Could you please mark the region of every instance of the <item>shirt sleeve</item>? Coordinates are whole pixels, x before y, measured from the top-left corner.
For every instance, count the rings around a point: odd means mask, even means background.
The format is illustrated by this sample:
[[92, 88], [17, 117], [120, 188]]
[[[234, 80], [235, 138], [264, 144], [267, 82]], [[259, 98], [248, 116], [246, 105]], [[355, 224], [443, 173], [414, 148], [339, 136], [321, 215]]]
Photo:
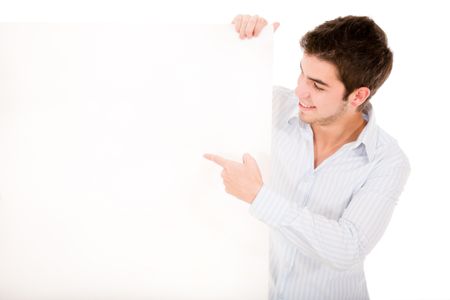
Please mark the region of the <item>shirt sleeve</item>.
[[364, 257], [370, 252], [379, 240], [387, 227], [398, 199], [410, 174], [410, 164], [402, 152], [381, 161], [375, 166], [368, 178], [361, 188], [353, 195], [349, 204], [338, 220], [332, 220], [312, 212], [306, 207], [298, 207], [295, 201], [290, 201], [271, 189], [269, 185], [264, 184], [250, 206], [249, 211], [255, 217], [277, 230], [288, 240], [303, 253], [308, 256], [313, 257], [332, 267], [339, 269], [347, 269], [363, 261]]

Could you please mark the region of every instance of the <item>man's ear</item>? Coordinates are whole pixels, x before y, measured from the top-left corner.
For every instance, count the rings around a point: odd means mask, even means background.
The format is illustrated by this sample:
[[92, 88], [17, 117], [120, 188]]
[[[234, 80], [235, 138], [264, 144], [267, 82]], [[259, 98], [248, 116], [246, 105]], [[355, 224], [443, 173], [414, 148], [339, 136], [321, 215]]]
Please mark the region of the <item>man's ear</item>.
[[363, 104], [367, 99], [370, 95], [370, 89], [366, 87], [361, 87], [356, 89], [350, 94], [349, 98], [350, 104], [355, 108], [356, 108]]

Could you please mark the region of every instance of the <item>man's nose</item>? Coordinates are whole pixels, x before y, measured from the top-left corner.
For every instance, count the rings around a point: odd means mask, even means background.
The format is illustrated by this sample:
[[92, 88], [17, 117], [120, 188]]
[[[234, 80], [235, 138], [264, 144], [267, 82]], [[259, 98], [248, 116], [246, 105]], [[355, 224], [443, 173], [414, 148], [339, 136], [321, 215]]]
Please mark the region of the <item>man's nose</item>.
[[307, 86], [306, 85], [302, 80], [299, 80], [296, 87], [295, 92], [296, 96], [300, 99], [306, 99], [310, 97], [310, 93]]

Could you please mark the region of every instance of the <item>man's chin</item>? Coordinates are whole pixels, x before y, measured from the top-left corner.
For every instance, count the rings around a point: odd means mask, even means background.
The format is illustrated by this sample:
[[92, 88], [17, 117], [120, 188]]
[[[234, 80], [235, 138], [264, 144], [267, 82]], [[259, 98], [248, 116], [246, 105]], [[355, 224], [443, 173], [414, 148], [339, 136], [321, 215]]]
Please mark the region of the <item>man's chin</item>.
[[315, 121], [311, 118], [309, 118], [301, 113], [299, 113], [299, 117], [301, 121], [308, 124], [311, 124]]

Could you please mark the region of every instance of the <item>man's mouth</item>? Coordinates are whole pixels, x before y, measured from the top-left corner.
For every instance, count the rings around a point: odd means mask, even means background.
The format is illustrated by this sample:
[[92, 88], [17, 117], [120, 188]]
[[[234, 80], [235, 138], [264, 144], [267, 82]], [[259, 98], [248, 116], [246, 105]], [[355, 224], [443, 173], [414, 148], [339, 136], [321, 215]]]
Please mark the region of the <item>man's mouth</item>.
[[311, 105], [307, 105], [299, 101], [299, 107], [304, 110], [311, 110], [316, 108], [316, 107]]

